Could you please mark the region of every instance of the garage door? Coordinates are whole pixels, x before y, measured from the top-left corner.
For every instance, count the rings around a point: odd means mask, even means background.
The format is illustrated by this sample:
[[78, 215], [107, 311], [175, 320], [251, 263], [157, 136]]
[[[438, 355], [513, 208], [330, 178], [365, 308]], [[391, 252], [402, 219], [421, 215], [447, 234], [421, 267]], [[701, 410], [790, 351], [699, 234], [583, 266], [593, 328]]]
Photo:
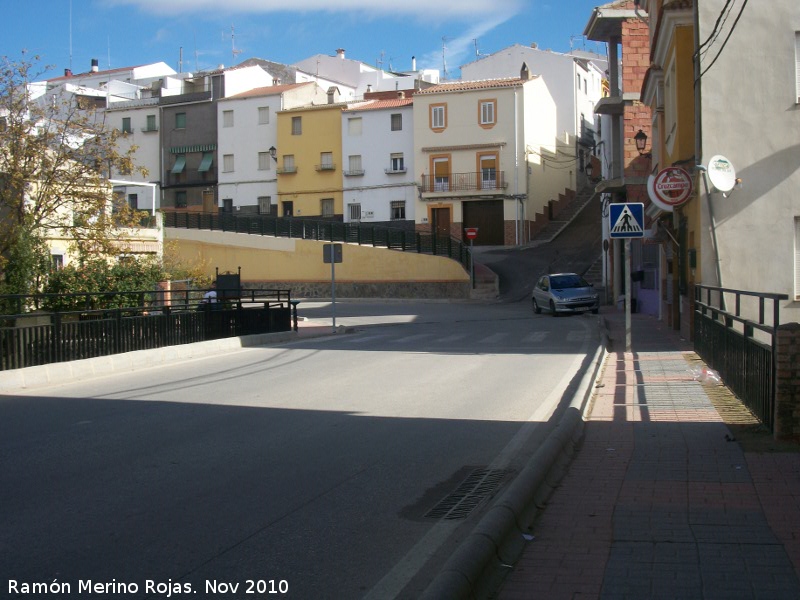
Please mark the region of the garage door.
[[474, 242], [475, 245], [504, 245], [503, 200], [486, 200], [484, 201], [475, 201], [463, 202], [463, 213], [464, 227], [478, 227], [478, 235]]

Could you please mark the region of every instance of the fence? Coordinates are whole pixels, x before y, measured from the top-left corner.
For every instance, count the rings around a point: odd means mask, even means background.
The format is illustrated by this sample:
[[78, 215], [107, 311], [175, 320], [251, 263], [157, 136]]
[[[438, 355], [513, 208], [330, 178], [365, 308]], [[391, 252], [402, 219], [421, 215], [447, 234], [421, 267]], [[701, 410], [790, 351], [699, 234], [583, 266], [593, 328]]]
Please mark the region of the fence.
[[47, 364], [223, 338], [291, 330], [290, 294], [289, 290], [242, 290], [237, 302], [204, 303], [201, 299], [204, 290], [180, 292], [137, 292], [106, 294], [43, 295], [12, 298], [28, 306], [43, 305], [54, 301], [65, 302], [78, 299], [85, 305], [124, 303], [127, 298], [147, 298], [137, 306], [96, 308], [8, 315], [0, 315], [0, 371]]
[[164, 212], [164, 227], [214, 230], [279, 237], [285, 237], [321, 241], [352, 243], [386, 248], [394, 250], [445, 256], [458, 261], [469, 271], [471, 257], [468, 245], [450, 236], [440, 236], [395, 228], [327, 220], [316, 220], [285, 217], [272, 217], [265, 215], [235, 215], [227, 213]]
[[[772, 430], [774, 425], [776, 366], [776, 331], [780, 323], [780, 310], [779, 301], [789, 299], [786, 294], [758, 293], [704, 285], [695, 285], [695, 332], [694, 341], [695, 351], [712, 368], [718, 371], [723, 381], [744, 403], [765, 426]], [[758, 314], [757, 321], [742, 316], [742, 300], [747, 304], [748, 314]], [[766, 301], [771, 302], [771, 312], [766, 310]], [[756, 339], [756, 332], [760, 332], [762, 340]], [[732, 311], [725, 306], [733, 306]]]

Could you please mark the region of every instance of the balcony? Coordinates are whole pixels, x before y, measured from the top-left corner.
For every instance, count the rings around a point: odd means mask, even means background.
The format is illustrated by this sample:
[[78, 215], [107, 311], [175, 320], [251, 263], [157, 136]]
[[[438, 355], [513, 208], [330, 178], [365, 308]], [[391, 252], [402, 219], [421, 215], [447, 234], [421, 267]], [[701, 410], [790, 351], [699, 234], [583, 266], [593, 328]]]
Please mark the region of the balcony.
[[396, 174], [405, 174], [408, 170], [404, 167], [394, 168], [390, 167], [385, 169], [385, 174], [389, 175]]
[[336, 165], [331, 163], [325, 163], [317, 165], [316, 164], [315, 169], [318, 171], [333, 171], [336, 169]]
[[349, 177], [362, 176], [366, 173], [364, 169], [360, 169], [358, 170], [348, 170], [343, 172], [344, 176]]
[[292, 174], [297, 173], [297, 167], [295, 166], [285, 166], [276, 169], [276, 173], [279, 174]]
[[439, 194], [473, 192], [496, 195], [508, 185], [502, 171], [494, 171], [490, 172], [451, 173], [444, 177], [440, 176], [422, 175], [422, 194]]

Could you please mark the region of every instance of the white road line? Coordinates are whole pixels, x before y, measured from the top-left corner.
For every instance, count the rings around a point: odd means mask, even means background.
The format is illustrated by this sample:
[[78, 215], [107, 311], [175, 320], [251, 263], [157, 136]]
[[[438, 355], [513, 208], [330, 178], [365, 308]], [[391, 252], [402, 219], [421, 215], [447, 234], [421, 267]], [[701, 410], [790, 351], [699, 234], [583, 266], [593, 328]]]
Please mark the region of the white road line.
[[508, 333], [504, 332], [499, 332], [501, 333], [496, 333], [482, 339], [478, 341], [478, 344], [498, 344], [502, 340], [508, 337]]
[[547, 336], [548, 332], [541, 331], [537, 331], [529, 335], [522, 339], [522, 342], [526, 344], [531, 343], [539, 343], [543, 341]]

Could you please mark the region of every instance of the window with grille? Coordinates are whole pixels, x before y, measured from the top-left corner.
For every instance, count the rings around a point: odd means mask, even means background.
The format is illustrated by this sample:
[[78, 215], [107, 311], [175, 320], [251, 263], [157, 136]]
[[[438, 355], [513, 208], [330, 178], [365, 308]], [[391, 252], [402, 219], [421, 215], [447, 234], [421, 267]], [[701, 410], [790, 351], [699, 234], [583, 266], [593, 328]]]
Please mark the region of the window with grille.
[[122, 120], [122, 132], [125, 133], [132, 133], [131, 117], [123, 117]]
[[157, 131], [156, 115], [146, 115], [146, 131], [150, 132]]
[[348, 205], [349, 211], [349, 215], [350, 221], [356, 222], [361, 220], [361, 207], [360, 203], [354, 203]]
[[277, 216], [277, 205], [271, 205], [271, 196], [262, 196], [258, 198], [259, 214]]
[[283, 172], [288, 173], [292, 173], [296, 171], [295, 159], [294, 155], [283, 155]]
[[361, 175], [364, 173], [362, 165], [362, 159], [361, 155], [350, 155], [348, 159], [348, 168], [347, 175]]
[[403, 220], [406, 218], [405, 213], [405, 201], [391, 201], [390, 207], [391, 215], [391, 220]]
[[175, 204], [176, 208], [187, 208], [187, 195], [185, 191], [175, 191]]
[[404, 158], [403, 153], [392, 153], [390, 156], [390, 171], [398, 173], [405, 171]]
[[334, 216], [334, 198], [326, 198], [321, 200], [321, 215], [326, 218]]
[[398, 131], [402, 130], [402, 114], [396, 113], [391, 115], [391, 131]]
[[223, 127], [229, 128], [234, 126], [234, 115], [233, 110], [223, 110]]
[[332, 170], [334, 167], [332, 153], [330, 152], [320, 152], [320, 170]]
[[269, 107], [258, 107], [258, 124], [262, 125], [269, 123]]
[[302, 120], [300, 116], [292, 117], [292, 135], [302, 135]]
[[234, 154], [227, 154], [223, 156], [223, 172], [234, 172]]

